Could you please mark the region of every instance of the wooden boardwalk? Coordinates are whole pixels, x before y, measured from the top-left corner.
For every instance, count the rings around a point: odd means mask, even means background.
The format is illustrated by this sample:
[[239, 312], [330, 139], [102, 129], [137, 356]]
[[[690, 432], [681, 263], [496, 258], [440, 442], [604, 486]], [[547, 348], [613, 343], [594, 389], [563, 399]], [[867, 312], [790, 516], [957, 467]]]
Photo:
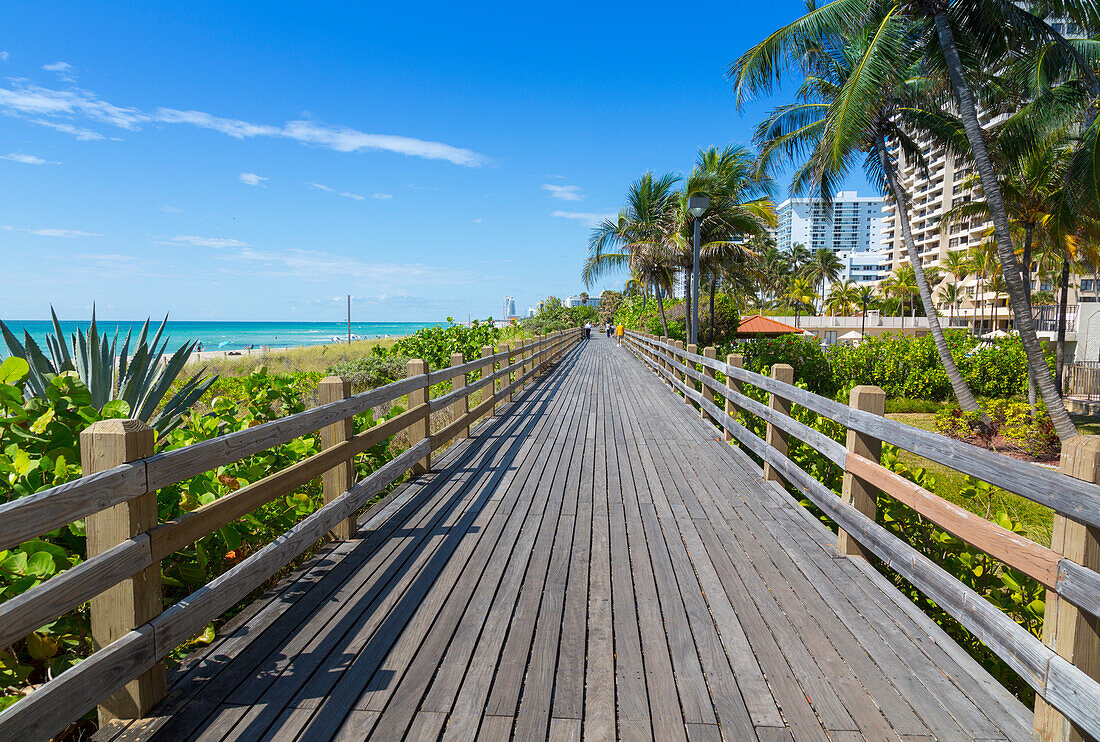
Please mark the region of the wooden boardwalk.
[[330, 546], [230, 624], [224, 638], [174, 671], [168, 698], [146, 720], [103, 730], [101, 739], [212, 740], [438, 739], [551, 740], [974, 740], [1031, 739], [1031, 714], [867, 563], [838, 555], [834, 536], [776, 485], [762, 482], [759, 468], [615, 342], [596, 337], [568, 354], [555, 369], [436, 463], [350, 540]]

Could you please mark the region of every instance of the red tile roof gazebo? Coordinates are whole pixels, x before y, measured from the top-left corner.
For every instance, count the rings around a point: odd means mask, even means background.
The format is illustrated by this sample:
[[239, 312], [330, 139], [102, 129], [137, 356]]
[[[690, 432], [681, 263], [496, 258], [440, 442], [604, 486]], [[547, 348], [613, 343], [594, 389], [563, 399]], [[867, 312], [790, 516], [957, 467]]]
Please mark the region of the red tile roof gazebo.
[[803, 330], [768, 317], [760, 315], [751, 315], [741, 320], [736, 337], [741, 338], [749, 338], [761, 336], [774, 337], [789, 334], [801, 334]]

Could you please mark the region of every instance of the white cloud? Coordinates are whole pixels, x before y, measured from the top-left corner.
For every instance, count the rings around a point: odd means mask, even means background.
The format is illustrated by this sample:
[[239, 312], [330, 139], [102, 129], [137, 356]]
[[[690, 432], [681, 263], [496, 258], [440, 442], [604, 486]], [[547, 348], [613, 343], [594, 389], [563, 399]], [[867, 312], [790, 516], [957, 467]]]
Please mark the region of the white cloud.
[[102, 237], [102, 234], [79, 230], [75, 230], [52, 228], [48, 228], [30, 229], [3, 225], [0, 229], [10, 232], [21, 232], [37, 236], [48, 237], [76, 238], [83, 237]]
[[181, 213], [185, 213], [184, 209], [178, 207], [167, 205], [165, 205], [160, 207], [161, 210], [168, 213], [172, 213], [176, 214]]
[[[362, 201], [367, 200], [368, 196], [347, 191], [337, 192], [335, 188], [326, 185], [311, 181], [307, 181], [306, 184], [310, 188], [326, 192], [335, 193], [339, 196], [357, 201]], [[369, 198], [380, 200], [387, 200], [393, 198], [393, 194], [376, 192], [369, 195]]]
[[290, 277], [304, 281], [325, 281], [355, 279], [385, 284], [392, 293], [398, 293], [408, 288], [426, 285], [441, 285], [474, 284], [484, 278], [478, 274], [464, 269], [453, 269], [416, 263], [408, 264], [363, 261], [350, 257], [323, 252], [297, 249], [285, 250], [260, 250], [248, 247], [217, 256], [220, 260], [247, 265], [247, 275], [265, 277]]
[[479, 218], [474, 219], [473, 221], [475, 224], [479, 224], [482, 223], [483, 220], [484, 219], [479, 217]]
[[60, 80], [71, 83], [74, 79], [71, 74], [73, 67], [69, 64], [63, 61], [59, 61], [54, 63], [43, 65], [42, 69], [56, 74]]
[[223, 248], [232, 247], [245, 248], [250, 247], [249, 243], [239, 240], [231, 238], [226, 238], [206, 237], [190, 235], [179, 235], [171, 237], [161, 238], [155, 240], [155, 244], [177, 246], [188, 245], [196, 247], [202, 247]]
[[0, 159], [31, 165], [58, 164], [33, 155], [17, 153], [11, 153], [7, 155], [0, 155]]
[[260, 176], [257, 173], [243, 172], [238, 175], [239, 181], [247, 185], [254, 186], [260, 185], [264, 181], [268, 180], [268, 178]]
[[428, 159], [438, 159], [465, 166], [480, 166], [488, 160], [475, 151], [438, 142], [397, 135], [367, 133], [345, 126], [333, 126], [306, 120], [289, 121], [282, 125], [261, 124], [217, 116], [203, 111], [159, 108], [152, 114], [134, 108], [120, 107], [102, 100], [90, 92], [76, 87], [65, 90], [48, 89], [23, 80], [14, 80], [8, 88], [0, 87], [0, 112], [64, 131], [63, 126], [69, 126], [73, 135], [83, 134], [83, 138], [102, 138], [102, 135], [90, 136], [88, 131], [57, 119], [82, 119], [133, 131], [148, 123], [185, 124], [219, 132], [237, 139], [260, 137], [283, 138], [304, 144], [342, 152], [385, 151]]
[[543, 184], [542, 189], [548, 192], [552, 198], [565, 201], [579, 201], [585, 198], [578, 186], [570, 185]]
[[604, 213], [578, 212], [571, 212], [556, 210], [550, 216], [584, 222], [584, 223], [591, 227], [597, 226], [601, 222], [606, 219], [613, 219], [618, 215], [614, 212]]

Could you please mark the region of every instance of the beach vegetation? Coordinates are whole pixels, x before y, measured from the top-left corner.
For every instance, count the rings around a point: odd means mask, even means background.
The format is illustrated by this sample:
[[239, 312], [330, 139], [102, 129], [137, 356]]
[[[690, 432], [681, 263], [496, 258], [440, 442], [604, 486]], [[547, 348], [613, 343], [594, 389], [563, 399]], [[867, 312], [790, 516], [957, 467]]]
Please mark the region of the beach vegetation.
[[168, 339], [161, 340], [167, 321], [167, 315], [150, 341], [148, 337], [150, 321], [146, 319], [131, 349], [132, 334], [128, 331], [120, 347], [117, 333], [109, 341], [107, 334], [98, 332], [94, 307], [88, 330], [79, 329], [66, 341], [56, 314], [50, 307], [55, 332], [46, 336], [49, 358], [27, 331], [21, 343], [1, 320], [0, 329], [11, 357], [22, 359], [28, 367], [22, 392], [40, 398], [57, 389], [51, 380], [62, 374], [75, 374], [87, 390], [89, 405], [100, 411], [108, 407], [112, 413], [125, 408], [125, 416], [147, 422], [162, 437], [178, 426], [187, 410], [206, 393], [216, 378], [201, 370], [172, 387], [186, 365], [195, 346], [193, 341], [186, 342], [169, 356], [165, 354]]

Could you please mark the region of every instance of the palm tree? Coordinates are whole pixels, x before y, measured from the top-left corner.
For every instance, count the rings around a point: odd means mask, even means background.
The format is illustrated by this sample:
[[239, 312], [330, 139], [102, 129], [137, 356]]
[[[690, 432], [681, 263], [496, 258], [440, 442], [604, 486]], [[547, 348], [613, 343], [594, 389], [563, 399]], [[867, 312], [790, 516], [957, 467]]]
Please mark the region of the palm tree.
[[984, 300], [985, 287], [988, 279], [995, 271], [995, 258], [988, 240], [983, 240], [982, 242], [974, 244], [969, 248], [967, 255], [967, 261], [977, 281], [977, 304], [976, 309], [981, 312], [980, 318], [975, 314], [974, 329], [974, 336], [981, 336], [983, 327], [985, 307]]
[[[938, 43], [925, 46], [934, 54], [942, 54], [973, 161], [992, 220], [997, 252], [1005, 287], [1029, 366], [1045, 402], [1059, 438], [1064, 441], [1079, 434], [1066, 411], [1058, 386], [1049, 372], [1035, 328], [1023, 275], [1018, 262], [1007, 208], [994, 166], [988, 150], [974, 95], [966, 76], [967, 72], [955, 40], [955, 23], [961, 21], [970, 27], [972, 40], [976, 37], [979, 44], [1006, 44], [1006, 30], [1016, 31], [1011, 42], [1046, 40], [1066, 41], [1042, 20], [1010, 0], [987, 0], [967, 3], [966, 18], [951, 18], [948, 0], [908, 0], [903, 4], [918, 20], [931, 21]], [[1059, 13], [1080, 16], [1087, 13], [1094, 21], [1093, 3], [1068, 1], [1057, 3]], [[978, 54], [971, 57], [980, 66], [994, 55]], [[1100, 87], [1093, 84], [1093, 98]], [[989, 50], [971, 47], [970, 52]]]
[[832, 284], [825, 304], [831, 314], [838, 316], [849, 316], [860, 301], [860, 290], [856, 283], [850, 280]]
[[590, 286], [600, 276], [609, 271], [626, 268], [641, 276], [643, 283], [655, 287], [664, 335], [668, 334], [663, 298], [664, 291], [671, 290], [677, 232], [679, 227], [678, 200], [675, 187], [680, 178], [669, 173], [656, 179], [652, 173], [647, 173], [630, 185], [626, 203], [616, 219], [607, 219], [593, 229], [589, 239], [589, 254], [582, 272], [582, 278], [586, 286]]
[[832, 282], [837, 280], [843, 270], [843, 265], [835, 252], [827, 248], [820, 248], [812, 254], [810, 261], [803, 267], [803, 273], [813, 281], [815, 285], [820, 285], [821, 311], [824, 312], [826, 282]]
[[857, 299], [861, 308], [861, 336], [865, 336], [866, 318], [867, 310], [868, 306], [873, 305], [876, 300], [876, 289], [874, 285], [861, 285], [858, 289], [858, 295]]
[[948, 119], [913, 105], [925, 93], [926, 81], [914, 72], [920, 53], [909, 21], [894, 4], [836, 0], [779, 29], [740, 57], [729, 69], [740, 103], [746, 94], [772, 90], [792, 63], [801, 67], [805, 80], [799, 92], [800, 102], [779, 107], [758, 127], [757, 136], [764, 168], [770, 159], [808, 157], [794, 177], [794, 190], [814, 183], [826, 199], [857, 161], [876, 185], [893, 199], [909, 262], [914, 268], [915, 288], [920, 297], [939, 356], [960, 405], [968, 411], [980, 411], [977, 401], [955, 364], [935, 311], [934, 300], [912, 233], [907, 207], [909, 199], [898, 178], [898, 165], [888, 145], [895, 142], [907, 157], [923, 163], [919, 147], [910, 132], [918, 126], [942, 131], [945, 141], [952, 141]]
[[[774, 186], [770, 178], [755, 168], [755, 155], [742, 146], [728, 146], [723, 149], [711, 148], [700, 151], [680, 197], [680, 240], [683, 270], [690, 272], [693, 254], [693, 219], [687, 211], [687, 200], [691, 195], [704, 194], [710, 198], [710, 204], [701, 218], [700, 233], [700, 263], [711, 277], [710, 304], [712, 323], [714, 297], [717, 276], [734, 263], [746, 264], [750, 251], [746, 241], [750, 237], [765, 238], [769, 229], [777, 226], [777, 217], [771, 196]], [[693, 315], [690, 303], [693, 292], [689, 286], [685, 320]]]
[[791, 280], [783, 297], [795, 312], [795, 326], [799, 326], [799, 319], [801, 310], [806, 307], [812, 308], [816, 298], [816, 290], [810, 279], [804, 276], [795, 276]]
[[964, 292], [960, 285], [956, 280], [949, 282], [945, 282], [940, 288], [940, 293], [944, 301], [948, 304], [950, 309], [949, 318], [949, 327], [953, 326], [954, 318], [958, 305], [964, 297]]
[[[829, 80], [842, 102], [840, 107], [828, 107], [834, 116], [818, 115], [824, 123], [846, 122], [845, 126], [832, 126], [838, 133], [825, 149], [836, 162], [847, 155], [845, 139], [873, 136], [884, 176], [895, 198], [907, 250], [909, 246], [908, 226], [885, 140], [882, 124], [897, 123], [896, 116], [887, 116], [885, 122], [859, 103], [869, 97], [888, 97], [896, 91], [897, 70], [909, 70], [910, 61], [920, 61], [930, 73], [945, 68], [962, 129], [992, 217], [999, 261], [1004, 269], [1007, 290], [1028, 362], [1036, 378], [1059, 437], [1064, 440], [1077, 434], [1046, 365], [1027, 303], [1005, 207], [985, 140], [977, 106], [955, 38], [955, 26], [966, 29], [972, 75], [997, 68], [1006, 50], [1031, 45], [1038, 39], [1055, 41], [1068, 53], [1074, 51], [1049, 25], [1011, 0], [878, 0], [835, 0], [819, 8], [815, 6], [803, 17], [771, 34], [732, 65], [729, 74], [735, 78], [738, 104], [742, 104], [746, 95], [772, 89], [784, 75], [791, 58], [819, 63], [826, 55], [813, 54], [814, 49], [837, 39], [862, 38], [866, 49], [855, 65], [846, 65], [852, 73], [840, 86]], [[1095, 20], [1094, 3], [1088, 0], [1063, 0], [1055, 4], [1059, 15]], [[938, 351], [946, 347], [933, 312], [928, 312]], [[889, 138], [906, 150], [909, 138], [889, 131]], [[950, 363], [945, 360], [945, 367], [958, 396], [960, 392]], [[926, 286], [919, 289], [926, 307], [932, 298]], [[801, 177], [820, 178], [821, 166]], [[811, 115], [790, 130], [806, 129]], [[963, 407], [975, 402], [967, 389]], [[1096, 99], [1100, 84], [1092, 84], [1092, 98]], [[1095, 125], [1095, 113], [1087, 125]], [[924, 58], [913, 59], [912, 51]]]

